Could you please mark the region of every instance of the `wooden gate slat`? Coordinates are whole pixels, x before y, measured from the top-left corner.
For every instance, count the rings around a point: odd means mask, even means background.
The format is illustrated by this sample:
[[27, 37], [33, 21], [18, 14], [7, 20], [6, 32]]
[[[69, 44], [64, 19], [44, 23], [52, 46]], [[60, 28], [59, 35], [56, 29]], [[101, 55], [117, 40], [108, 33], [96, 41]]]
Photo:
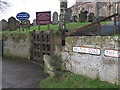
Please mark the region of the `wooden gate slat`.
[[33, 60], [37, 60], [38, 61], [43, 60], [43, 56], [44, 54], [53, 55], [54, 53], [54, 41], [53, 36], [53, 32], [51, 29], [50, 33], [44, 32], [43, 31], [39, 32], [33, 31], [32, 34], [33, 32], [32, 37], [33, 35], [32, 39], [33, 37], [32, 46], [33, 46], [32, 49], [33, 47], [32, 52], [33, 52], [32, 55], [33, 53], [32, 57], [33, 55]]

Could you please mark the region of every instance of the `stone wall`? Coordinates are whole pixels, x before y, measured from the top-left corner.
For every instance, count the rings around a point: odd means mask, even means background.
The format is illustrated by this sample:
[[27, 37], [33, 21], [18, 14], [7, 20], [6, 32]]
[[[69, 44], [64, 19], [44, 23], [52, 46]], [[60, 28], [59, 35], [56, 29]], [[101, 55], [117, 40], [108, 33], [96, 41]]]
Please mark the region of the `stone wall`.
[[[120, 38], [119, 40], [118, 36], [84, 36], [80, 37], [76, 36], [78, 37], [67, 37], [66, 40], [66, 44], [62, 51], [62, 60], [65, 62], [66, 70], [70, 71], [77, 74], [82, 75], [95, 79], [95, 78], [99, 78], [100, 80], [109, 82], [114, 84], [118, 84], [118, 58], [112, 57], [108, 57], [104, 55], [104, 53], [105, 49], [109, 49], [118, 50], [119, 48], [118, 46], [120, 42]], [[96, 55], [86, 54], [78, 52], [73, 52], [73, 47], [86, 47], [97, 48], [101, 50], [101, 51], [100, 55]]]
[[4, 52], [4, 57], [8, 57], [17, 58], [15, 57], [21, 58], [30, 59], [30, 44], [31, 46], [30, 39], [30, 34], [26, 33], [4, 33], [3, 36], [4, 45], [4, 49], [3, 54]]

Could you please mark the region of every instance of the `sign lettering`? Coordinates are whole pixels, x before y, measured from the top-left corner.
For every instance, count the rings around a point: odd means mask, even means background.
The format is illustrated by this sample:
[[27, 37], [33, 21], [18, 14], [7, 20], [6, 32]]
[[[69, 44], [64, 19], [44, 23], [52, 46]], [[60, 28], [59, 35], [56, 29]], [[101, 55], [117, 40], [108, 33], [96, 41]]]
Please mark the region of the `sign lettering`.
[[18, 13], [16, 16], [17, 19], [21, 21], [25, 21], [29, 19], [30, 17], [30, 15], [26, 12], [20, 12], [22, 13]]
[[73, 47], [73, 51], [75, 52], [88, 54], [98, 55], [102, 54], [101, 53], [100, 49], [93, 48], [85, 47]]
[[114, 57], [119, 58], [120, 56], [120, 51], [116, 50], [105, 50], [105, 54], [104, 52], [105, 56], [111, 57]]
[[44, 24], [51, 24], [51, 11], [47, 11], [49, 12], [36, 12], [36, 21], [37, 25]]

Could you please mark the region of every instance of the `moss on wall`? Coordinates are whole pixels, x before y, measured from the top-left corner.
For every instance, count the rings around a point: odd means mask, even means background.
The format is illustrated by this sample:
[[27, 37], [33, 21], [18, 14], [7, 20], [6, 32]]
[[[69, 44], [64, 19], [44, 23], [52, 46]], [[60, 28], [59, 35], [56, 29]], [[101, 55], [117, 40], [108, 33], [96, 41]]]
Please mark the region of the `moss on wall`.
[[29, 41], [30, 37], [30, 33], [2, 33], [2, 37], [3, 41], [8, 41], [6, 40], [10, 39], [15, 42], [18, 43], [22, 40], [25, 41], [26, 41], [27, 38]]
[[3, 33], [2, 36], [3, 36], [2, 40], [4, 41], [4, 57], [19, 58], [24, 58], [29, 59], [30, 57], [30, 44], [31, 38], [29, 37], [31, 37], [30, 33]]

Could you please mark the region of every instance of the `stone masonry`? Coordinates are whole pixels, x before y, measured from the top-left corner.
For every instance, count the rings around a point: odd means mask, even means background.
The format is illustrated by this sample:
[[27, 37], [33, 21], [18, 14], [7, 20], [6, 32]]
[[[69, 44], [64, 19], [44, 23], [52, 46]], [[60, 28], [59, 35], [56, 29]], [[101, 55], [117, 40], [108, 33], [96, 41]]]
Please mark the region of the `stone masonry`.
[[[118, 84], [118, 64], [119, 66], [118, 61], [120, 59], [112, 57], [108, 57], [104, 55], [104, 50], [107, 49], [113, 49], [117, 50], [119, 49], [118, 44], [119, 46], [120, 38], [119, 40], [118, 36], [83, 36], [81, 37], [67, 37], [66, 40], [66, 45], [63, 49], [62, 54], [62, 58], [66, 65], [66, 70], [70, 71], [77, 74], [86, 76], [94, 79], [95, 78], [99, 78], [100, 80], [109, 82], [114, 84]], [[101, 50], [101, 54], [99, 55], [94, 55], [79, 53], [73, 52], [73, 47], [84, 47], [99, 48]]]

